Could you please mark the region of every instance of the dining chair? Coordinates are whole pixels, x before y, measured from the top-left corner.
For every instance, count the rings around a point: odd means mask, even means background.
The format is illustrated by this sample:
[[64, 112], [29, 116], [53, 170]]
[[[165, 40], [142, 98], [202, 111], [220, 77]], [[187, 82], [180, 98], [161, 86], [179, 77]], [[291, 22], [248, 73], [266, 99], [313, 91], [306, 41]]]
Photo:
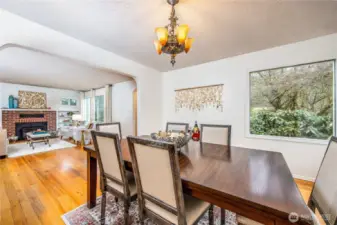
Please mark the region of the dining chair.
[[314, 215], [316, 213], [316, 209], [326, 224], [331, 225], [337, 225], [337, 178], [334, 172], [337, 171], [337, 166], [336, 162], [337, 156], [337, 137], [331, 137], [330, 141], [321, 164], [317, 175], [315, 181], [314, 186], [309, 199], [308, 204]]
[[139, 222], [144, 225], [144, 217], [146, 216], [158, 224], [169, 224], [188, 225], [195, 224], [208, 210], [209, 214], [209, 224], [213, 225], [213, 205], [190, 196], [183, 194], [178, 157], [175, 145], [172, 143], [156, 141], [144, 138], [128, 136], [128, 141], [137, 188], [139, 207]]
[[[200, 142], [203, 143], [208, 143], [215, 144], [231, 146], [231, 125], [227, 125], [207, 124], [200, 124]], [[221, 225], [225, 224], [225, 209], [221, 208]]]
[[181, 131], [185, 131], [183, 132], [188, 133], [189, 124], [187, 123], [181, 123], [171, 122], [167, 122], [166, 125], [166, 132], [171, 131], [179, 132]]
[[125, 166], [123, 162], [118, 134], [101, 132], [91, 131], [95, 148], [97, 152], [97, 157], [100, 170], [101, 188], [102, 193], [101, 208], [101, 224], [104, 225], [105, 223], [106, 199], [106, 193], [108, 192], [115, 196], [116, 203], [120, 197], [124, 202], [124, 220], [125, 224], [128, 224], [128, 213], [130, 205], [132, 200], [136, 199], [137, 195], [137, 191], [133, 173], [126, 171]]
[[[332, 136], [330, 140], [322, 161], [317, 175], [315, 181], [312, 191], [309, 198], [308, 205], [310, 209], [311, 215], [310, 215], [312, 222], [316, 225], [320, 224], [320, 223], [316, 215], [316, 208], [323, 221], [328, 225], [337, 225], [337, 178], [334, 173], [337, 169], [336, 159], [337, 157], [337, 137]], [[256, 224], [258, 223], [242, 216], [237, 215], [238, 223], [243, 224]]]
[[121, 126], [120, 122], [113, 122], [111, 123], [107, 123], [97, 124], [96, 126], [96, 130], [101, 132], [116, 133], [120, 136], [119, 137], [120, 141], [122, 138]]
[[200, 127], [200, 142], [210, 143], [215, 144], [231, 146], [231, 125], [226, 125], [208, 124], [201, 124]]

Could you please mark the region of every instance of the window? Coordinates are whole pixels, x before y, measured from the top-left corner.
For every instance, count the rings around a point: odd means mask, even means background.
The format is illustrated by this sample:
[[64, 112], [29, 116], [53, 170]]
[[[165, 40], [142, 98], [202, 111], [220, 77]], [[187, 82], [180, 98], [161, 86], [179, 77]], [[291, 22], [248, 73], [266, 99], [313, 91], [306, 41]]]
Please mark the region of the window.
[[90, 98], [88, 97], [82, 100], [82, 106], [83, 118], [84, 120], [87, 124], [90, 123]]
[[333, 113], [334, 103], [334, 60], [320, 62], [259, 71], [250, 73], [250, 133], [256, 135], [263, 135], [287, 137], [307, 138], [316, 139], [327, 139], [333, 134], [334, 126], [334, 117]]
[[95, 96], [95, 121], [101, 123], [105, 122], [104, 121], [104, 97], [103, 95], [101, 96]]

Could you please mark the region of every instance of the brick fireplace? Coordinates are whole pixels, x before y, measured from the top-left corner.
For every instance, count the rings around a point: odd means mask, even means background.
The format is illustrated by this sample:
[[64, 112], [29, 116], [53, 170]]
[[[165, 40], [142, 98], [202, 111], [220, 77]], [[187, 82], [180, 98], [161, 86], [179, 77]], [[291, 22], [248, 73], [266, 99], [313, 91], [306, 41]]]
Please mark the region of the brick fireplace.
[[45, 111], [41, 110], [6, 110], [2, 109], [2, 125], [3, 129], [7, 129], [7, 135], [10, 136], [15, 136], [16, 134], [16, 128], [17, 124], [31, 124], [31, 127], [35, 127], [36, 124], [43, 124], [47, 123], [47, 129], [50, 130], [56, 130], [56, 111], [46, 110]]

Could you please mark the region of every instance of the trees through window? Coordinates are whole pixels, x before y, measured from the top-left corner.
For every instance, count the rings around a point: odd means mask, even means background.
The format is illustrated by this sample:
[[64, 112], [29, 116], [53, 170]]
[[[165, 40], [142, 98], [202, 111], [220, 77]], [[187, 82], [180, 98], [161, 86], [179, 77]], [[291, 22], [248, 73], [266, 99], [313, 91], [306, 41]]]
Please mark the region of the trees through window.
[[256, 135], [263, 135], [320, 139], [326, 139], [333, 135], [334, 119], [333, 111], [334, 103], [334, 60], [286, 67], [253, 72], [250, 73], [250, 133]]

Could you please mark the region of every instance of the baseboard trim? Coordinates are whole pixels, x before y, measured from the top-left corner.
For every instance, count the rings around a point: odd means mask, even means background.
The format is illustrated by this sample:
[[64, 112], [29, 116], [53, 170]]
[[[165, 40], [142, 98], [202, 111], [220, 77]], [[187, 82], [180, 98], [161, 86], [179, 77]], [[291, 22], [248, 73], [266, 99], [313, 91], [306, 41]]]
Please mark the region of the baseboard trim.
[[293, 175], [294, 178], [303, 180], [308, 181], [315, 182], [315, 178], [298, 175], [294, 174]]
[[1, 154], [0, 159], [4, 159], [7, 158], [7, 155], [2, 155]]

